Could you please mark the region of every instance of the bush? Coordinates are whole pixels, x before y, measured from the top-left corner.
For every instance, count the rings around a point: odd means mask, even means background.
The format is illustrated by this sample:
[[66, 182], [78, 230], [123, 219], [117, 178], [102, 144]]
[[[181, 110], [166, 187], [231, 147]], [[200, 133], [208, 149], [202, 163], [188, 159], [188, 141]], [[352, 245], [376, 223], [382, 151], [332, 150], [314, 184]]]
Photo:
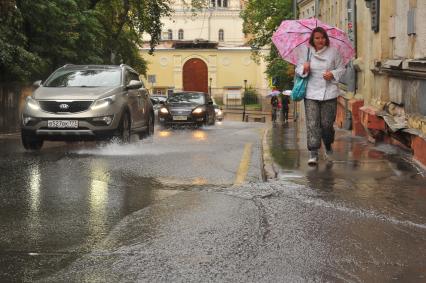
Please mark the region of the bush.
[[258, 95], [259, 95], [256, 90], [252, 87], [250, 85], [249, 89], [248, 87], [244, 93], [244, 103], [247, 105], [254, 104], [258, 104]]

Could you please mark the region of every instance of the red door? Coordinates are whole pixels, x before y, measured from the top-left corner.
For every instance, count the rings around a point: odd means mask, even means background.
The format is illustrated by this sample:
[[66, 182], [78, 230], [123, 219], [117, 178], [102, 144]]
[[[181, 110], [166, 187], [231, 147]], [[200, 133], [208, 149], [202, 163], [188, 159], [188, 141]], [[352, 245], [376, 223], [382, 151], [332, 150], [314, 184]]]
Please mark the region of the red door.
[[208, 93], [208, 69], [206, 64], [202, 60], [194, 58], [189, 60], [184, 64], [183, 69], [183, 91], [199, 91]]

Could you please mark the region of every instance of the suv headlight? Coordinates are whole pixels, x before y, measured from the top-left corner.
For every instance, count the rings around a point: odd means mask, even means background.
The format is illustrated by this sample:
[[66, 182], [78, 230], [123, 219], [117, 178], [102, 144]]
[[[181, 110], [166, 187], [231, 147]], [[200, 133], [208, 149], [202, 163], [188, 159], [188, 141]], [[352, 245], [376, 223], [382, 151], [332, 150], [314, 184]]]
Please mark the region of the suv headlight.
[[93, 110], [95, 110], [100, 109], [106, 107], [110, 105], [115, 101], [116, 97], [117, 96], [113, 95], [111, 96], [94, 101], [90, 108]]
[[40, 106], [37, 100], [36, 100], [31, 97], [29, 95], [26, 99], [26, 105], [33, 110], [40, 110]]
[[202, 107], [197, 107], [199, 108], [195, 108], [192, 112], [195, 114], [199, 114], [204, 112], [206, 110]]

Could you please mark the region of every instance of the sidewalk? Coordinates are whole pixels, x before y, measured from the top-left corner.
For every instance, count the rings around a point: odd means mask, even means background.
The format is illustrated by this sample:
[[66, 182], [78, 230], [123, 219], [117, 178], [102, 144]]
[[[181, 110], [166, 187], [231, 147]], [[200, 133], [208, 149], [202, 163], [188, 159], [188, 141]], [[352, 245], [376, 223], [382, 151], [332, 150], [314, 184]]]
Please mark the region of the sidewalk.
[[[270, 126], [264, 140], [264, 146], [266, 154], [265, 169], [269, 179], [292, 177], [296, 176], [313, 178], [318, 182], [322, 182], [332, 176], [344, 180], [350, 176], [356, 175], [359, 180], [363, 179], [374, 180], [376, 186], [389, 178], [393, 178], [395, 182], [404, 185], [404, 180], [421, 180], [420, 188], [424, 185], [426, 170], [413, 160], [411, 153], [398, 147], [387, 144], [372, 144], [362, 137], [352, 136], [350, 131], [336, 128], [336, 138], [333, 145], [335, 162], [329, 163], [324, 159], [324, 148], [320, 152], [320, 160], [318, 166], [313, 167], [307, 166], [308, 152], [306, 145], [306, 130], [303, 118], [298, 121], [284, 124], [280, 122]], [[271, 156], [271, 163], [268, 164], [267, 150]]]

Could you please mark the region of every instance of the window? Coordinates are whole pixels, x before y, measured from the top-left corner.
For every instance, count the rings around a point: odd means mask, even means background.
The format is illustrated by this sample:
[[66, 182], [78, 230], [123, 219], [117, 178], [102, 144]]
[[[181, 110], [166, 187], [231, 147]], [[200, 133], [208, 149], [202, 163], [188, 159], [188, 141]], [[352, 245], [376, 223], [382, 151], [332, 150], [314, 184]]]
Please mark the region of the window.
[[168, 31], [168, 40], [172, 40], [173, 38], [173, 32], [170, 28]]
[[210, 3], [210, 7], [214, 7], [213, 8], [217, 6], [218, 7], [228, 7], [228, 0], [211, 0]]
[[179, 40], [183, 40], [184, 38], [184, 33], [183, 29], [179, 29], [178, 34], [178, 38]]
[[224, 30], [222, 29], [220, 29], [218, 35], [219, 41], [224, 41]]

